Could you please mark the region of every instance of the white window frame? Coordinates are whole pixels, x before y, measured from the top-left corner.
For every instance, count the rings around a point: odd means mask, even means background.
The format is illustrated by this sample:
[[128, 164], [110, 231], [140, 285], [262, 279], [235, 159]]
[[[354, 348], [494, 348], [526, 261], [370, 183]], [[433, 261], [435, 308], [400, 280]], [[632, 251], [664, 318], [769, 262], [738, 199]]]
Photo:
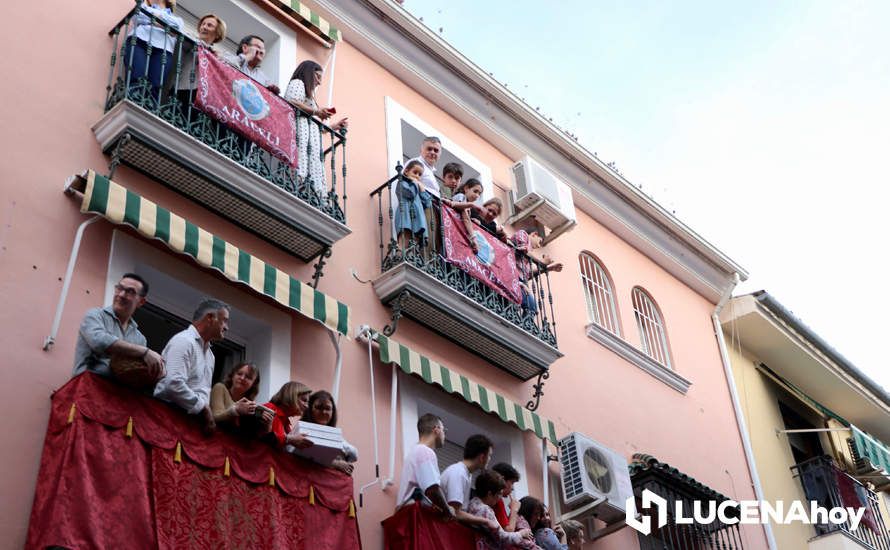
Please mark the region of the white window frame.
[[[132, 272], [142, 274], [150, 270], [167, 276], [146, 277], [150, 286], [148, 300], [169, 312], [190, 321], [200, 298], [211, 297], [225, 301], [231, 308], [231, 326], [225, 337], [247, 348], [247, 360], [256, 363], [261, 376], [258, 400], [265, 401], [285, 383], [291, 380], [291, 315], [262, 301], [249, 291], [239, 289], [217, 278], [183, 258], [165, 252], [119, 230], [113, 230], [104, 295], [104, 304], [112, 304], [114, 287], [123, 273]], [[170, 297], [175, 293], [189, 292], [192, 302]], [[170, 278], [178, 282], [172, 284]]]
[[583, 251], [579, 254], [579, 265], [582, 285], [586, 301], [588, 316], [589, 320], [608, 332], [620, 337], [621, 331], [611, 279], [600, 261], [591, 253]]
[[654, 299], [642, 287], [634, 287], [632, 291], [632, 301], [635, 320], [639, 333], [641, 350], [659, 364], [667, 368], [672, 369], [665, 325], [660, 311]]
[[[415, 152], [403, 151], [402, 146], [402, 122], [409, 124], [425, 135], [439, 137], [442, 147], [459, 158], [460, 162], [480, 173], [479, 179], [483, 185], [482, 201], [486, 200], [494, 196], [491, 168], [449, 138], [446, 134], [435, 128], [420, 117], [395, 101], [392, 97], [386, 96], [384, 101], [386, 128], [387, 158], [387, 171], [390, 178], [396, 174], [395, 164], [403, 164], [403, 153], [409, 154], [409, 159], [418, 156], [420, 151]], [[442, 169], [444, 165], [440, 163], [437, 167], [436, 173], [441, 177]]]
[[264, 37], [266, 49], [266, 54], [261, 67], [273, 82], [277, 83], [281, 90], [285, 90], [291, 75], [296, 68], [297, 52], [297, 33], [253, 2], [242, 0], [179, 0], [179, 5], [199, 18], [208, 13], [218, 14], [228, 25], [227, 37], [237, 44], [244, 35], [253, 34]]
[[520, 479], [514, 486], [514, 497], [518, 499], [528, 494], [527, 480], [528, 476], [525, 459], [524, 435], [522, 431], [483, 411], [476, 405], [461, 401], [458, 397], [448, 394], [441, 389], [430, 385], [412, 375], [407, 375], [399, 372], [400, 408], [402, 435], [402, 457], [419, 442], [416, 425], [421, 414], [432, 413], [442, 417], [447, 430], [446, 438], [463, 445], [469, 435], [480, 433], [490, 438], [494, 444], [494, 451], [491, 461], [491, 465], [501, 461], [511, 464], [520, 473]]

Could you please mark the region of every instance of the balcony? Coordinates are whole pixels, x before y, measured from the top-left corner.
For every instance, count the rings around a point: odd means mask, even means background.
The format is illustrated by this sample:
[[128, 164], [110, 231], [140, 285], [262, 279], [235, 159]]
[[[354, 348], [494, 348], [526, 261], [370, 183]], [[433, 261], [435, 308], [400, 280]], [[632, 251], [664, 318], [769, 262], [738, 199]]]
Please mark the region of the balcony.
[[[381, 271], [372, 284], [382, 302], [393, 308], [393, 324], [383, 331], [391, 335], [401, 316], [407, 316], [524, 381], [537, 376], [546, 375], [549, 365], [562, 356], [557, 347], [553, 303], [547, 267], [519, 251], [508, 250], [519, 268], [532, 273], [526, 282], [528, 293], [535, 297], [538, 312], [532, 313], [445, 257], [445, 240], [440, 230], [431, 231], [437, 244], [420, 243], [413, 239], [400, 239], [394, 233], [394, 217], [397, 213], [397, 200], [394, 196], [398, 178], [392, 178], [370, 194], [378, 209], [379, 243]], [[435, 199], [431, 209], [434, 226], [441, 227], [441, 206]]]
[[[214, 212], [305, 261], [328, 251], [332, 245], [350, 233], [346, 223], [346, 192], [345, 131], [337, 131], [294, 107], [297, 124], [304, 120], [320, 132], [326, 183], [315, 185], [310, 176], [300, 177], [294, 168], [197, 108], [194, 103], [196, 71], [195, 41], [154, 19], [155, 27], [164, 29], [175, 45], [167, 79], [161, 87], [153, 88], [146, 76], [132, 70], [133, 56], [125, 54], [136, 36], [131, 33], [138, 6], [110, 31], [112, 49], [104, 115], [92, 128], [103, 151], [111, 156], [111, 172], [121, 162], [145, 174]], [[154, 48], [155, 57], [163, 53], [163, 48]], [[148, 48], [149, 61], [153, 51]]]
[[31, 515], [26, 548], [330, 548], [349, 550], [361, 548], [353, 495], [353, 478], [336, 470], [320, 466], [258, 441], [218, 431], [211, 436], [204, 435], [197, 420], [179, 409], [89, 372], [73, 378], [52, 394], [51, 408]]
[[876, 494], [857, 480], [836, 466], [828, 456], [821, 456], [802, 462], [791, 467], [792, 475], [801, 481], [807, 500], [816, 502], [822, 507], [829, 509], [839, 507], [867, 508], [863, 518], [857, 529], [852, 529], [851, 521], [841, 524], [825, 523], [815, 524], [816, 535], [810, 542], [810, 549], [833, 548], [864, 548], [872, 550], [890, 550], [890, 535], [883, 521]]

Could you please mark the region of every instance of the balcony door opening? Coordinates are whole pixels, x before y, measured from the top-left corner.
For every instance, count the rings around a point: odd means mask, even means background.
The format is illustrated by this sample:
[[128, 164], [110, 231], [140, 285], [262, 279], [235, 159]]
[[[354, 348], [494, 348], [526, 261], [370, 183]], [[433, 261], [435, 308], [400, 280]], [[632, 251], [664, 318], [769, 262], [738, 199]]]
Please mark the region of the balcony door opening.
[[114, 230], [106, 284], [105, 304], [111, 304], [113, 288], [123, 273], [134, 272], [144, 277], [150, 285], [146, 304], [135, 313], [134, 317], [145, 335], [151, 348], [160, 353], [171, 336], [187, 327], [198, 304], [206, 298], [216, 298], [230, 305], [230, 321], [225, 340], [212, 344], [216, 362], [213, 378], [214, 383], [222, 380], [228, 369], [244, 361], [255, 363], [260, 373], [260, 386], [258, 400], [266, 400], [286, 382], [291, 380], [291, 314], [263, 301], [250, 290], [226, 281], [198, 267], [188, 259], [144, 242], [119, 230]]
[[[802, 433], [786, 433], [796, 465], [825, 454], [818, 432], [804, 432]], [[817, 426], [784, 402], [780, 401], [779, 408], [786, 430], [807, 429], [817, 429], [821, 426]]]
[[[162, 351], [172, 336], [187, 328], [190, 323], [187, 319], [166, 310], [162, 307], [148, 301], [134, 313], [133, 318], [138, 323], [140, 331], [145, 335], [149, 347], [155, 350]], [[243, 362], [247, 355], [247, 348], [242, 344], [227, 338], [221, 341], [212, 343], [211, 347], [215, 360], [213, 383], [221, 382], [228, 370]]]
[[443, 183], [443, 169], [446, 164], [453, 162], [460, 164], [463, 169], [463, 182], [472, 177], [478, 179], [483, 185], [482, 201], [494, 196], [493, 183], [490, 168], [434, 127], [387, 96], [385, 102], [388, 161], [388, 170], [391, 175], [395, 174], [395, 166], [397, 162], [404, 166], [407, 160], [418, 156], [424, 137], [435, 136], [441, 140], [442, 150], [436, 169], [436, 177], [441, 187]]
[[428, 412], [441, 417], [447, 430], [445, 446], [436, 452], [440, 471], [452, 464], [463, 459], [464, 444], [471, 435], [483, 434], [493, 442], [494, 447], [490, 465], [500, 462], [511, 464], [520, 473], [521, 479], [514, 486], [514, 495], [517, 499], [528, 494], [523, 434], [520, 430], [456, 396], [447, 393], [414, 377], [399, 373], [403, 454], [419, 442], [416, 426], [419, 417]]

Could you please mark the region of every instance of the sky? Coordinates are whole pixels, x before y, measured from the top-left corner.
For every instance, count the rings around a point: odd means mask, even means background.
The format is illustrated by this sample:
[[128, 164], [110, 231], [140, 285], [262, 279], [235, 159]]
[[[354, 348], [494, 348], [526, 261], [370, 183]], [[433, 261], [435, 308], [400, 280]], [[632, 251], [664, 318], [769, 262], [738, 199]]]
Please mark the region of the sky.
[[580, 143], [604, 160], [750, 273], [750, 279], [736, 288], [735, 295], [765, 289], [821, 337], [884, 388], [890, 390], [890, 362], [883, 353], [884, 320], [890, 317], [890, 293], [886, 289], [890, 228], [888, 179], [883, 170], [890, 142], [890, 2], [843, 1], [658, 2], [485, 0], [405, 0], [404, 7], [483, 69], [561, 127], [577, 135]]

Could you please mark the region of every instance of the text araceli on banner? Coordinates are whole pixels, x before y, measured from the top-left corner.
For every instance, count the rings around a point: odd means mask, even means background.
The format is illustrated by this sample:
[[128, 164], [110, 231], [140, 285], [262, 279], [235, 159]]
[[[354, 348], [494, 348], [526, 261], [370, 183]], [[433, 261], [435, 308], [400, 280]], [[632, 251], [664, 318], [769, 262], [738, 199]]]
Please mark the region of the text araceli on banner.
[[296, 118], [293, 108], [284, 100], [238, 70], [226, 64], [203, 47], [198, 47], [198, 88], [194, 103], [198, 108], [293, 167], [297, 166]]
[[[519, 276], [514, 249], [482, 229], [477, 229], [472, 237], [468, 235], [458, 213], [444, 204], [441, 208], [442, 227], [446, 260], [467, 272], [509, 300], [519, 304], [522, 298]], [[475, 255], [470, 246], [470, 237], [475, 239], [479, 252]]]

